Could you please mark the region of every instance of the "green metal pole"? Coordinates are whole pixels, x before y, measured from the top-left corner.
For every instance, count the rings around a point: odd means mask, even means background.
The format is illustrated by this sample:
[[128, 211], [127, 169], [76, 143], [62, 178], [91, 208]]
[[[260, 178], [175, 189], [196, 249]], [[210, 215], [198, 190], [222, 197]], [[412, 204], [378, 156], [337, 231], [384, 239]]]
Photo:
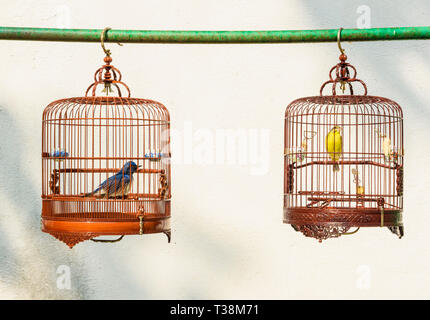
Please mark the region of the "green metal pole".
[[[326, 29], [324, 30], [294, 30], [272, 31], [167, 31], [129, 30], [110, 30], [106, 32], [106, 42], [137, 43], [293, 43], [316, 42], [336, 42], [338, 29]], [[11, 40], [54, 41], [93, 42], [100, 42], [101, 29], [56, 29], [42, 28], [0, 27], [0, 39]], [[407, 40], [430, 39], [430, 26], [417, 27], [376, 28], [364, 29], [343, 29], [341, 35], [342, 41], [368, 41], [391, 40]]]

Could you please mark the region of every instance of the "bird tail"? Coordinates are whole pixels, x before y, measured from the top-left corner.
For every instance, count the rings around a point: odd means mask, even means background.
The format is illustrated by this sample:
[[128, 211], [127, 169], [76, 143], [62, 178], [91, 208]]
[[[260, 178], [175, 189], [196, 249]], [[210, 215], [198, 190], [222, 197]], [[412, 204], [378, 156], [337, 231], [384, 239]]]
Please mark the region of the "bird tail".
[[96, 193], [102, 188], [100, 187], [99, 187], [93, 191], [89, 193], [84, 194], [83, 197], [88, 197], [92, 196]]
[[337, 163], [333, 165], [333, 172], [337, 172], [340, 171], [339, 163], [338, 165]]

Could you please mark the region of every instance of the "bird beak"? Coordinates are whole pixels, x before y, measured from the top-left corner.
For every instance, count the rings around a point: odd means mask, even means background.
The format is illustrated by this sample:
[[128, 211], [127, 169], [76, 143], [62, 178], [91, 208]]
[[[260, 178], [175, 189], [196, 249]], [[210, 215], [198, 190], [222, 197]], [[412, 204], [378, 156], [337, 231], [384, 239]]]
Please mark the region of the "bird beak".
[[142, 167], [142, 165], [138, 165], [138, 168]]

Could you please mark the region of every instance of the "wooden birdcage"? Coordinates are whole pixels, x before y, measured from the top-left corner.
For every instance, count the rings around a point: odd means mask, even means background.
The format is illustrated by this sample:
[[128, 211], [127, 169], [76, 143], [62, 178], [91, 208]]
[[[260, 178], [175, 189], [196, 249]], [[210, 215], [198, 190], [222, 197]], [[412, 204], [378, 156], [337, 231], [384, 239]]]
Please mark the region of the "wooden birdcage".
[[[401, 107], [391, 99], [367, 95], [367, 88], [363, 81], [356, 78], [356, 69], [346, 61], [346, 54], [341, 54], [339, 63], [330, 70], [330, 80], [322, 85], [319, 96], [314, 96], [297, 99], [287, 106], [285, 116], [284, 192], [284, 223], [291, 224], [296, 231], [300, 231], [306, 236], [321, 240], [346, 234], [352, 234], [361, 227], [387, 227], [401, 238], [403, 234], [402, 214], [403, 204], [403, 117]], [[359, 83], [364, 87], [364, 94], [354, 95], [352, 83]], [[343, 90], [350, 89], [350, 95], [338, 95], [336, 91], [338, 84]], [[332, 88], [332, 95], [322, 95], [326, 85]]]
[[[111, 242], [113, 240], [93, 239], [100, 236], [119, 235], [121, 240], [124, 235], [155, 233], [165, 233], [170, 243], [170, 200], [171, 196], [170, 181], [170, 122], [168, 110], [161, 103], [145, 99], [131, 98], [129, 88], [121, 80], [121, 72], [111, 65], [112, 58], [108, 54], [104, 60], [105, 64], [95, 72], [95, 81], [87, 90], [85, 96], [58, 100], [48, 105], [43, 112], [42, 133], [42, 230], [48, 233], [72, 247], [77, 243], [88, 239]], [[104, 87], [105, 96], [96, 96], [96, 88]], [[123, 98], [120, 87], [125, 88], [129, 96]], [[108, 96], [115, 91], [119, 96]]]

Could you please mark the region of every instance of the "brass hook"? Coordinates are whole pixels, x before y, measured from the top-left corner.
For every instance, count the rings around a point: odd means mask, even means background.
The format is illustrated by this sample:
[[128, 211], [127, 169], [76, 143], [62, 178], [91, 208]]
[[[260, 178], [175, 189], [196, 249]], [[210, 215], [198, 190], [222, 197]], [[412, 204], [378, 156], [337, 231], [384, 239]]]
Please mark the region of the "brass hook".
[[[110, 50], [105, 48], [104, 43], [106, 36], [106, 32], [112, 29], [109, 27], [107, 27], [102, 31], [101, 36], [101, 46], [104, 52], [107, 56], [109, 56], [111, 55], [111, 51]], [[121, 46], [122, 46], [122, 44], [118, 42], [116, 43]]]
[[337, 44], [339, 49], [342, 55], [343, 54], [345, 53], [345, 50], [342, 48], [341, 43], [341, 33], [343, 29], [344, 28], [339, 28], [337, 36]]

